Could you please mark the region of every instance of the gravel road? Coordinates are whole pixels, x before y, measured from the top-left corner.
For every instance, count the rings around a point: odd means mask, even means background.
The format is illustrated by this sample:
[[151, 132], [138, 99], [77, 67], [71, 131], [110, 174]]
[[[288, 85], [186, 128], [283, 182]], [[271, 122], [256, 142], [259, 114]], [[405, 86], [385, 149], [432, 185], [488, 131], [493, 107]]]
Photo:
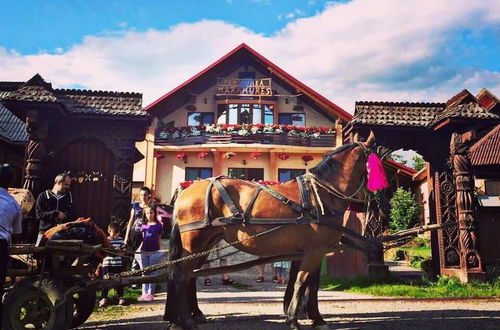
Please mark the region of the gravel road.
[[[320, 301], [320, 309], [331, 329], [441, 329], [500, 329], [500, 300], [460, 301], [385, 300], [365, 298], [355, 299]], [[200, 307], [208, 318], [210, 322], [199, 326], [200, 330], [237, 329], [245, 330], [256, 329], [287, 329], [282, 314], [281, 302], [271, 300], [263, 304], [255, 297], [245, 302], [223, 302], [212, 303], [205, 301], [200, 303]], [[162, 319], [164, 300], [151, 304], [124, 307], [122, 315], [115, 315], [107, 319], [105, 315], [95, 314], [81, 329], [137, 330], [142, 329], [154, 330], [167, 329]], [[311, 328], [309, 320], [303, 320], [300, 324], [307, 325], [303, 328]]]

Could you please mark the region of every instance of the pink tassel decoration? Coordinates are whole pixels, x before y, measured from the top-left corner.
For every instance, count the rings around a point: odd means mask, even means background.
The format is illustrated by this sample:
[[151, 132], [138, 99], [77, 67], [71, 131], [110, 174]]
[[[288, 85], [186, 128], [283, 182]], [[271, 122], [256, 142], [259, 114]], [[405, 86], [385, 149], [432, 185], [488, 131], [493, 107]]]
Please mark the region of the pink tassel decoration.
[[371, 153], [368, 158], [367, 166], [368, 176], [368, 180], [367, 187], [369, 191], [375, 191], [384, 189], [388, 187], [388, 183], [381, 159], [375, 153]]

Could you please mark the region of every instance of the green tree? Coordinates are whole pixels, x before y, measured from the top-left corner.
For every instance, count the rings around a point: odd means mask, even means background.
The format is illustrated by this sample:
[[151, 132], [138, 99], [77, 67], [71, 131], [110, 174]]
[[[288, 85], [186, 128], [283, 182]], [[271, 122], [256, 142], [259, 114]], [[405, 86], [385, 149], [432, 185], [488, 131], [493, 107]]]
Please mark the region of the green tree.
[[413, 164], [411, 166], [414, 170], [419, 171], [423, 168], [424, 168], [426, 162], [425, 161], [421, 156], [417, 155], [415, 155], [412, 159]]
[[414, 198], [413, 194], [408, 190], [408, 191], [401, 188], [398, 188], [391, 199], [390, 202], [391, 207], [390, 212], [390, 220], [389, 225], [392, 230], [398, 231], [408, 229], [412, 225], [416, 223], [419, 217], [420, 213], [420, 207]]

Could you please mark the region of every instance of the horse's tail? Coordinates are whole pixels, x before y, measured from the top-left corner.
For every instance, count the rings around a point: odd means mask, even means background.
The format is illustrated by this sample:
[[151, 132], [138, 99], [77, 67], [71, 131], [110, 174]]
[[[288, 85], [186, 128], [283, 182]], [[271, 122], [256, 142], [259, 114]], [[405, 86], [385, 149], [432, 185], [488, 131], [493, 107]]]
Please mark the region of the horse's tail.
[[[183, 249], [182, 246], [181, 235], [178, 222], [174, 221], [171, 232], [170, 240], [169, 245], [169, 261], [173, 261], [178, 259], [181, 257]], [[169, 269], [169, 277], [172, 278], [174, 272], [176, 267], [174, 266], [170, 266]]]

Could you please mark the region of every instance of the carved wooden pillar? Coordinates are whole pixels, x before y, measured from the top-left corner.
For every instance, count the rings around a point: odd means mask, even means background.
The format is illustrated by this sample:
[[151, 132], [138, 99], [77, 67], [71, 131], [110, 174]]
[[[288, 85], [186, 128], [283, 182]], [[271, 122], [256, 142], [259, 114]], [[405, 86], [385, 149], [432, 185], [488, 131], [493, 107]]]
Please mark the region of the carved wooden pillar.
[[[370, 201], [364, 216], [365, 218], [365, 226], [363, 235], [366, 237], [375, 238], [382, 236], [383, 232], [387, 228], [388, 222], [389, 208], [390, 206], [384, 191], [376, 194], [376, 200]], [[388, 268], [384, 263], [384, 255], [383, 246], [381, 245], [378, 247], [374, 246], [370, 246], [367, 254], [368, 270], [369, 274], [379, 274], [388, 272]]]
[[46, 145], [48, 134], [48, 124], [45, 118], [37, 111], [32, 110], [27, 112], [26, 123], [26, 129], [29, 137], [29, 141], [26, 148], [26, 164], [23, 188], [30, 190], [36, 198], [41, 191], [45, 188], [46, 172], [45, 160], [47, 156], [47, 150]]
[[[434, 173], [434, 178], [436, 197], [435, 196], [437, 224], [455, 223], [456, 221], [455, 203], [456, 197], [455, 185], [452, 173], [448, 170], [443, 168]], [[438, 231], [439, 250], [440, 260], [440, 274], [456, 275], [452, 272], [448, 272], [449, 269], [458, 269], [460, 265], [458, 237], [458, 229], [453, 226]]]
[[485, 280], [485, 275], [479, 249], [479, 245], [476, 230], [476, 215], [474, 207], [474, 197], [473, 193], [474, 187], [474, 179], [472, 175], [472, 166], [470, 161], [468, 148], [462, 140], [462, 136], [454, 132], [451, 139], [450, 148], [456, 192], [456, 213], [458, 216], [460, 256], [461, 277], [462, 281], [468, 281], [472, 279]]

